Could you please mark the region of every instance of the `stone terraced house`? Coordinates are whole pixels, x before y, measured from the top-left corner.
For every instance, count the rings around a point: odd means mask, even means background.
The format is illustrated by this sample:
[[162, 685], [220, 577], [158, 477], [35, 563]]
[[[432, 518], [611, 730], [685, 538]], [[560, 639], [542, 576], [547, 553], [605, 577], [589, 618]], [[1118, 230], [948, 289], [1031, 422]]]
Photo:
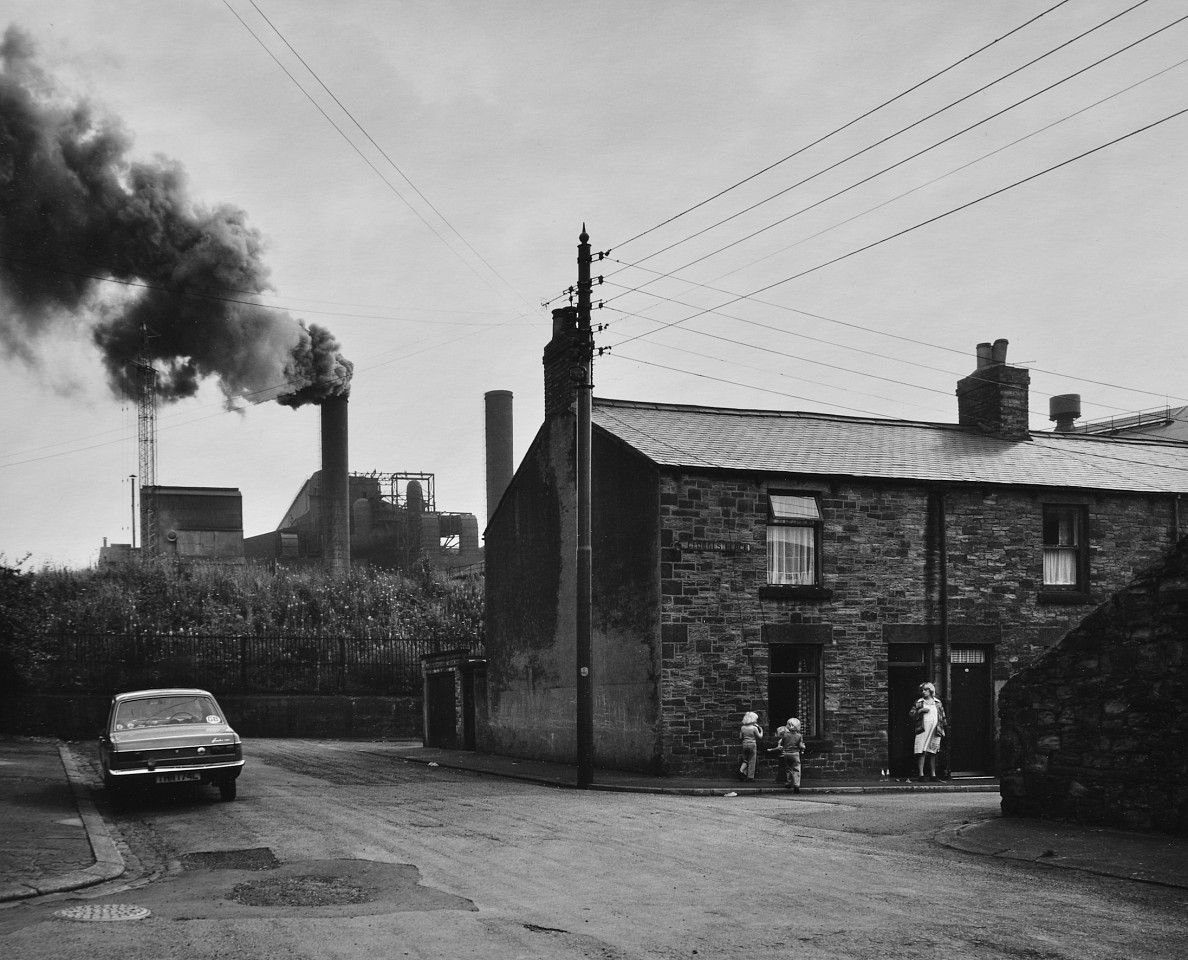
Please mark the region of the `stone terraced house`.
[[[951, 719], [942, 765], [956, 776], [997, 771], [997, 690], [1144, 568], [1166, 556], [1181, 536], [1180, 499], [1188, 489], [1188, 444], [1073, 433], [1066, 420], [1053, 432], [1028, 429], [1028, 371], [1005, 363], [1006, 342], [979, 346], [976, 371], [956, 384], [958, 423], [915, 422], [822, 414], [593, 399], [592, 609], [595, 766], [663, 773], [731, 776], [742, 712], [755, 709], [769, 735], [789, 715], [801, 718], [810, 748], [806, 778], [907, 773], [913, 732], [907, 711], [922, 680], [934, 681]], [[476, 722], [480, 751], [572, 763], [575, 755], [575, 600], [576, 530], [573, 366], [580, 350], [572, 312], [560, 310], [545, 352], [545, 420], [493, 513], [486, 532], [486, 684]]]

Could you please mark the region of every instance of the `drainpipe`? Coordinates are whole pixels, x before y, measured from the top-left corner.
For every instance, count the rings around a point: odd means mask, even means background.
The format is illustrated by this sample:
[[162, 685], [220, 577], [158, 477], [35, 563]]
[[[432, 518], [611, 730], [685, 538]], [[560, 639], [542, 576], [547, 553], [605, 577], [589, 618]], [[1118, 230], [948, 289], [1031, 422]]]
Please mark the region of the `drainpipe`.
[[[950, 712], [953, 706], [950, 699], [951, 681], [951, 659], [948, 612], [947, 536], [946, 499], [943, 487], [938, 494], [938, 515], [939, 619], [942, 665], [941, 674], [941, 701], [950, 703]], [[951, 744], [946, 753], [946, 762], [950, 768], [947, 772], [951, 775]]]

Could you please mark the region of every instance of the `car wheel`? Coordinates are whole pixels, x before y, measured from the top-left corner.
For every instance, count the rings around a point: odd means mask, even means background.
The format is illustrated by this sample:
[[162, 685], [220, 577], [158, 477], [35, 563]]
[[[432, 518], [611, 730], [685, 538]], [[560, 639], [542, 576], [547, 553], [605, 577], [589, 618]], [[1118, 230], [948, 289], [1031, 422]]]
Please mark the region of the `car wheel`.
[[221, 799], [224, 801], [232, 801], [236, 798], [237, 790], [236, 780], [232, 780], [218, 784]]

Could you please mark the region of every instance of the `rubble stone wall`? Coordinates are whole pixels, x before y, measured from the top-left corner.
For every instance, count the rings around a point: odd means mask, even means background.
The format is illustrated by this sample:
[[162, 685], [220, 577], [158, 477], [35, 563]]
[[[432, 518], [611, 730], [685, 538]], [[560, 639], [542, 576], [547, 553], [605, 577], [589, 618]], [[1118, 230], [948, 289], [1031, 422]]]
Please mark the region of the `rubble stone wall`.
[[1002, 809], [1005, 815], [1063, 819], [1092, 824], [1188, 835], [1188, 542], [1184, 540], [1166, 561], [1149, 569], [1108, 600], [1043, 657], [1008, 681], [1000, 695]]

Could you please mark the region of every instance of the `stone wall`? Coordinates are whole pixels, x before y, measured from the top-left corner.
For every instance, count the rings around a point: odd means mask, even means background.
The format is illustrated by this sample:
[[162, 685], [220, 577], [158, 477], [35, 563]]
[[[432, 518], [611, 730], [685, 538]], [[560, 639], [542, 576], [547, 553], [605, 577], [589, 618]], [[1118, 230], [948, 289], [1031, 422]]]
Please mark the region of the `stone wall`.
[[[939, 635], [941, 586], [940, 557], [942, 529], [946, 547], [947, 622], [951, 637], [976, 637], [992, 651], [994, 681], [999, 684], [1043, 653], [1094, 608], [1082, 595], [1057, 602], [1042, 590], [1042, 516], [1045, 503], [1081, 503], [1089, 510], [1090, 594], [1098, 603], [1167, 551], [1175, 541], [1173, 498], [960, 486], [936, 487], [803, 476], [765, 477], [681, 473], [661, 477], [662, 747], [665, 772], [726, 771], [738, 748], [738, 727], [744, 710], [765, 711], [770, 666], [764, 626], [779, 625], [817, 637], [823, 628], [824, 728], [819, 749], [808, 755], [806, 775], [824, 777], [879, 773], [892, 753], [911, 748], [889, 741], [888, 641]], [[783, 597], [766, 590], [766, 497], [769, 489], [792, 489], [818, 493], [824, 515], [822, 590]], [[941, 644], [932, 642], [933, 680], [940, 686], [943, 670]], [[721, 542], [731, 549], [681, 549], [691, 541]], [[762, 716], [766, 728], [781, 721]]]
[[1000, 696], [1003, 765], [1001, 775], [1002, 808], [1005, 815], [1067, 819], [1085, 823], [1188, 834], [1188, 539], [1164, 562], [1152, 567], [1112, 597], [1035, 664], [1023, 670], [1006, 684]]

